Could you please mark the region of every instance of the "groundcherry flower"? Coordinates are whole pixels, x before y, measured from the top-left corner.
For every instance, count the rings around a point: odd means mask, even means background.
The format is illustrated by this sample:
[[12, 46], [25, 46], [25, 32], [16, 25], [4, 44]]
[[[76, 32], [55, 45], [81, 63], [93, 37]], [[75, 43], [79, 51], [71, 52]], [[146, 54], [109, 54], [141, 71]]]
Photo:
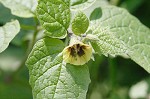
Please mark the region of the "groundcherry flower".
[[78, 40], [74, 40], [74, 41], [70, 43], [70, 45], [64, 48], [63, 53], [63, 58], [64, 62], [69, 63], [75, 65], [83, 65], [89, 61], [91, 57], [92, 53], [92, 47], [90, 45], [86, 44], [85, 44], [82, 42]]

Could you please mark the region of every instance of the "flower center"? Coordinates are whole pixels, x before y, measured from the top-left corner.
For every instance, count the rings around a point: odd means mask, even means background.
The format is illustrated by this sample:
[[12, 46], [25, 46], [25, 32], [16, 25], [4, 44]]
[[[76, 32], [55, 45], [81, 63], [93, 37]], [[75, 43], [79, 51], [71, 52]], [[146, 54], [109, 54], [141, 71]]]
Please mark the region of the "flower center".
[[77, 44], [73, 45], [73, 46], [69, 48], [70, 52], [71, 55], [75, 57], [77, 56], [77, 55], [81, 57], [81, 55], [82, 57], [85, 53], [83, 49], [85, 49], [85, 46], [83, 45], [81, 46], [80, 44]]

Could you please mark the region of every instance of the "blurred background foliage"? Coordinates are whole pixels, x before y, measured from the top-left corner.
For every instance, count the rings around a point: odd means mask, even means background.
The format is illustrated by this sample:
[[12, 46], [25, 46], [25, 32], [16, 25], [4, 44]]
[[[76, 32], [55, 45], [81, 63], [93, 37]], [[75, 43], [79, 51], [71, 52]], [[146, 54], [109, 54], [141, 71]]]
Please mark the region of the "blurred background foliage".
[[[91, 82], [87, 96], [87, 99], [149, 99], [150, 97], [150, 75], [142, 68], [136, 64], [136, 63], [129, 59], [125, 59], [121, 57], [111, 58], [107, 58], [103, 56], [101, 56], [95, 55], [95, 60], [97, 61], [90, 61], [88, 64], [91, 77]], [[29, 51], [28, 49], [30, 45], [30, 42], [32, 39], [33, 34], [35, 26], [35, 22], [34, 18], [20, 18], [12, 15], [9, 9], [5, 8], [1, 3], [0, 5], [0, 26], [2, 26], [7, 22], [8, 22], [13, 19], [18, 19], [21, 25], [21, 30], [19, 33], [13, 40], [5, 51], [0, 54], [0, 99], [32, 99], [32, 93], [31, 88], [28, 81], [29, 80], [29, 76], [27, 68], [25, 65], [25, 61], [27, 57]], [[150, 27], [150, 0], [109, 0], [110, 3], [126, 9], [133, 15], [137, 17], [140, 21], [148, 27]]]

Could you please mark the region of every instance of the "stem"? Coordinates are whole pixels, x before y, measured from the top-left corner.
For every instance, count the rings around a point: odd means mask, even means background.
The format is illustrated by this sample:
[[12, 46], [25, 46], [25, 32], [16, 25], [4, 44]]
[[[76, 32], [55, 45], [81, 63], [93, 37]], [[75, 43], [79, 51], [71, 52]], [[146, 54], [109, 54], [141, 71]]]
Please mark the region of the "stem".
[[38, 20], [35, 16], [34, 19], [36, 24], [34, 28], [34, 31], [33, 36], [30, 42], [26, 52], [25, 56], [22, 61], [17, 71], [15, 72], [14, 72], [13, 76], [14, 76], [19, 72], [20, 72], [25, 65], [26, 59], [27, 61], [28, 56], [32, 49], [36, 41], [36, 37], [38, 33], [39, 29], [38, 31]]
[[67, 36], [65, 40], [65, 46], [68, 46], [69, 42], [69, 36]]
[[38, 31], [38, 20], [35, 16], [34, 19], [34, 20], [36, 24], [34, 30], [33, 36], [31, 41], [30, 42], [29, 47], [27, 51], [27, 54], [28, 52], [27, 57], [28, 55], [29, 54], [33, 47], [36, 41], [36, 37], [38, 33], [39, 29]]

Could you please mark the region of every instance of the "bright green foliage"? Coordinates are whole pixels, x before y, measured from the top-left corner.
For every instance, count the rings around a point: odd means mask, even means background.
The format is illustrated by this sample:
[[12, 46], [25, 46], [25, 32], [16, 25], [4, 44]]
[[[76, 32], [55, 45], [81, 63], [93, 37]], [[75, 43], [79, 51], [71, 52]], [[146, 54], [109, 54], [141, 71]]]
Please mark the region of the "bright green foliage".
[[34, 17], [34, 11], [36, 7], [37, 3], [37, 1], [35, 0], [0, 0], [1, 3], [6, 7], [10, 9], [12, 14], [17, 16], [26, 18], [33, 17]]
[[20, 30], [20, 25], [18, 21], [16, 19], [15, 21], [9, 22], [4, 25], [5, 26], [0, 27], [0, 52], [4, 51], [8, 46], [11, 41], [17, 34]]
[[[149, 72], [150, 72], [150, 36], [150, 29], [140, 23], [135, 17], [131, 15], [125, 10], [124, 9], [113, 6], [102, 6], [102, 16], [101, 18], [97, 20], [92, 22], [97, 27], [108, 27], [107, 30], [109, 32], [120, 40], [120, 42], [124, 42], [128, 48], [128, 53], [129, 57], [140, 65], [146, 70]], [[109, 40], [112, 41], [111, 39]], [[113, 42], [109, 42], [111, 43]], [[108, 38], [107, 39], [108, 41]]]
[[65, 38], [67, 34], [67, 28], [69, 27], [70, 21], [70, 13], [69, 4], [68, 6], [69, 1], [61, 0], [39, 0], [38, 3], [37, 9], [37, 13], [38, 19], [39, 19], [41, 24], [44, 28], [45, 30], [45, 34], [48, 36], [55, 38]]
[[79, 35], [85, 33], [88, 28], [89, 24], [89, 21], [85, 14], [83, 12], [79, 11], [76, 15], [72, 22], [72, 30], [74, 34]]
[[70, 7], [70, 0], [61, 0], [69, 7]]
[[87, 66], [83, 66], [77, 67], [79, 66], [73, 66], [69, 64], [66, 65], [63, 61], [61, 51], [63, 50], [64, 46], [63, 42], [61, 40], [49, 38], [45, 38], [43, 39], [38, 41], [35, 45], [26, 63], [29, 69], [30, 77], [30, 83], [32, 87], [34, 99], [69, 99], [67, 98], [74, 99], [85, 99], [86, 97], [86, 93], [88, 89], [88, 86], [90, 82], [88, 68]]

